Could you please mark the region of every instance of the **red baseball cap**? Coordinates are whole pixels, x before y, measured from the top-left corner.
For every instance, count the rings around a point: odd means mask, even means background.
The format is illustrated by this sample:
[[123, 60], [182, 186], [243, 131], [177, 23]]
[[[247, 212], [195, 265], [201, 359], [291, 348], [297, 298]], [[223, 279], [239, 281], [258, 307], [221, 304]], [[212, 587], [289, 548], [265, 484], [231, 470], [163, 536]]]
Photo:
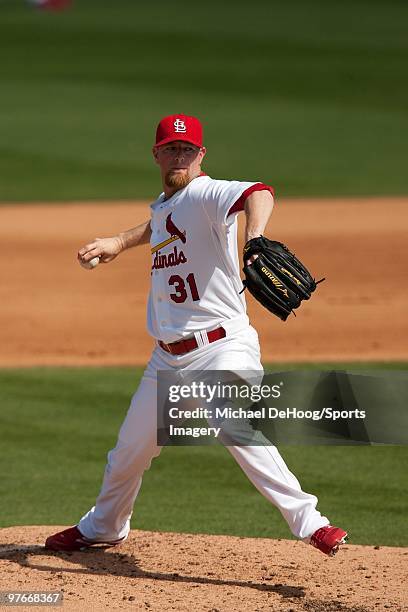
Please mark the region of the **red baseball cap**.
[[198, 147], [202, 147], [203, 139], [203, 130], [201, 122], [196, 117], [183, 115], [184, 114], [175, 114], [163, 118], [158, 125], [156, 133], [156, 140], [155, 145], [160, 146], [170, 142], [179, 140], [188, 142]]

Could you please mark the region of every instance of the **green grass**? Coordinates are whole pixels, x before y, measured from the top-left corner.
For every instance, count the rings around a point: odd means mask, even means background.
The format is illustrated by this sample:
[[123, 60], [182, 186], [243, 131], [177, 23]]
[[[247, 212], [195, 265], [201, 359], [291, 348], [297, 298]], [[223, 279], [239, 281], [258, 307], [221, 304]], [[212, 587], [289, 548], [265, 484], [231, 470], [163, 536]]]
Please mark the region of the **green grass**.
[[[0, 416], [1, 438], [0, 525], [37, 524], [74, 524], [94, 502], [100, 486], [107, 451], [114, 446], [117, 433], [142, 371], [130, 368], [33, 368], [0, 371]], [[290, 537], [289, 530], [278, 512], [252, 486], [224, 448], [213, 446], [209, 447], [166, 447], [145, 476], [141, 493], [136, 504], [131, 527], [155, 530], [234, 534], [247, 536]], [[353, 544], [407, 545], [406, 516], [402, 492], [407, 485], [406, 468], [408, 453], [407, 447], [292, 447], [280, 449], [289, 466], [302, 483], [303, 488], [319, 496], [319, 508], [335, 522], [349, 528]], [[398, 364], [398, 369], [407, 368], [407, 364]]]
[[365, 361], [345, 362], [333, 361], [331, 362], [296, 362], [298, 363], [275, 362], [264, 366], [265, 371], [270, 372], [275, 372], [295, 370], [351, 370], [360, 372], [370, 370], [408, 370], [408, 362], [388, 361], [379, 361], [377, 362]]
[[233, 5], [208, 0], [205, 5], [161, 0], [151, 3], [128, 0], [85, 0], [74, 3], [70, 11], [55, 13], [35, 10], [24, 1], [4, 0], [0, 5], [0, 38], [2, 42], [0, 117], [0, 166], [2, 170], [0, 201], [18, 201], [152, 197], [159, 191], [159, 180], [150, 152], [157, 119], [174, 111], [200, 115], [205, 124], [208, 153], [206, 169], [212, 176], [269, 181], [275, 185], [278, 195], [326, 195], [407, 194], [408, 178], [405, 167], [408, 120], [408, 4], [397, 0], [329, 2], [322, 0], [279, 2], [275, 0], [236, 1]]

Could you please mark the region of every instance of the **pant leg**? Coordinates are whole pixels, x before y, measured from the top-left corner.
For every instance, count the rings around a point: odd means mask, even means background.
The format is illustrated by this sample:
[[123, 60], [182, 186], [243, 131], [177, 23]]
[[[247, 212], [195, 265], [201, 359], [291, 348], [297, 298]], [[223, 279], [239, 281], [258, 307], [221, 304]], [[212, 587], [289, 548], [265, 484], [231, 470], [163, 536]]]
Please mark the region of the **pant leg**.
[[136, 392], [133, 397], [126, 417], [121, 427], [115, 448], [109, 451], [102, 487], [94, 507], [82, 517], [78, 525], [81, 532], [87, 538], [98, 541], [113, 540], [128, 536], [130, 528], [130, 520], [135, 500], [141, 486], [143, 472], [149, 469], [152, 459], [160, 454], [161, 448], [157, 446], [157, 429], [156, 394], [157, 382], [155, 368], [150, 362]]
[[275, 446], [229, 446], [228, 449], [246, 475], [253, 484], [267, 500], [277, 507], [286, 521], [291, 531], [296, 537], [307, 540], [316, 530], [325, 525], [329, 525], [329, 520], [320, 514], [316, 507], [318, 501], [317, 497], [303, 491], [296, 477], [292, 474]]
[[[273, 505], [277, 507], [286, 521], [292, 533], [297, 537], [307, 541], [318, 528], [329, 524], [329, 520], [316, 509], [317, 497], [303, 491], [299, 482], [286, 465], [277, 448], [271, 444], [252, 446], [227, 446], [227, 448], [251, 482]], [[249, 327], [246, 331], [235, 334], [235, 341], [220, 343], [211, 357], [211, 344], [208, 348], [208, 355], [207, 362], [201, 364], [203, 369], [212, 369], [236, 371], [250, 370], [261, 373], [263, 369], [260, 360], [259, 344], [256, 332], [253, 328]]]

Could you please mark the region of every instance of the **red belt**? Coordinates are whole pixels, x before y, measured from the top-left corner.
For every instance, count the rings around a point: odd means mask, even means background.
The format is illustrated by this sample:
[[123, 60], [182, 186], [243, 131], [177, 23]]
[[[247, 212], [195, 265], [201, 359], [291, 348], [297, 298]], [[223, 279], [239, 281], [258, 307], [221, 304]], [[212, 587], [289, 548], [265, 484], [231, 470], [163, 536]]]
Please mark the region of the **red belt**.
[[[161, 348], [167, 352], [173, 355], [181, 355], [192, 351], [198, 348], [199, 346], [195, 338], [195, 337], [186, 339], [167, 344], [159, 340], [158, 343]], [[203, 332], [207, 336], [209, 344], [222, 338], [226, 337], [226, 330], [221, 326], [217, 328], [208, 332]]]

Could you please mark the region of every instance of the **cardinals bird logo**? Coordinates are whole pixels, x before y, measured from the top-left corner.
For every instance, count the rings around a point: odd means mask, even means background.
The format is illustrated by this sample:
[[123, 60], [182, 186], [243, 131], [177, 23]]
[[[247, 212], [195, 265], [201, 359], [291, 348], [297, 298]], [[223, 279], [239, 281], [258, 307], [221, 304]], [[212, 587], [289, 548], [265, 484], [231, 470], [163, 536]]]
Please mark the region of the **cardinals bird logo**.
[[169, 214], [166, 219], [166, 229], [172, 237], [177, 237], [181, 240], [183, 244], [186, 242], [186, 234], [185, 230], [183, 231], [179, 230], [171, 218], [172, 213], [169, 213]]
[[160, 249], [177, 240], [181, 240], [184, 245], [186, 242], [186, 230], [180, 230], [175, 224], [171, 217], [173, 213], [169, 213], [166, 219], [166, 225], [165, 223], [166, 231], [170, 234], [170, 238], [152, 247], [151, 252], [152, 254], [156, 252]]

